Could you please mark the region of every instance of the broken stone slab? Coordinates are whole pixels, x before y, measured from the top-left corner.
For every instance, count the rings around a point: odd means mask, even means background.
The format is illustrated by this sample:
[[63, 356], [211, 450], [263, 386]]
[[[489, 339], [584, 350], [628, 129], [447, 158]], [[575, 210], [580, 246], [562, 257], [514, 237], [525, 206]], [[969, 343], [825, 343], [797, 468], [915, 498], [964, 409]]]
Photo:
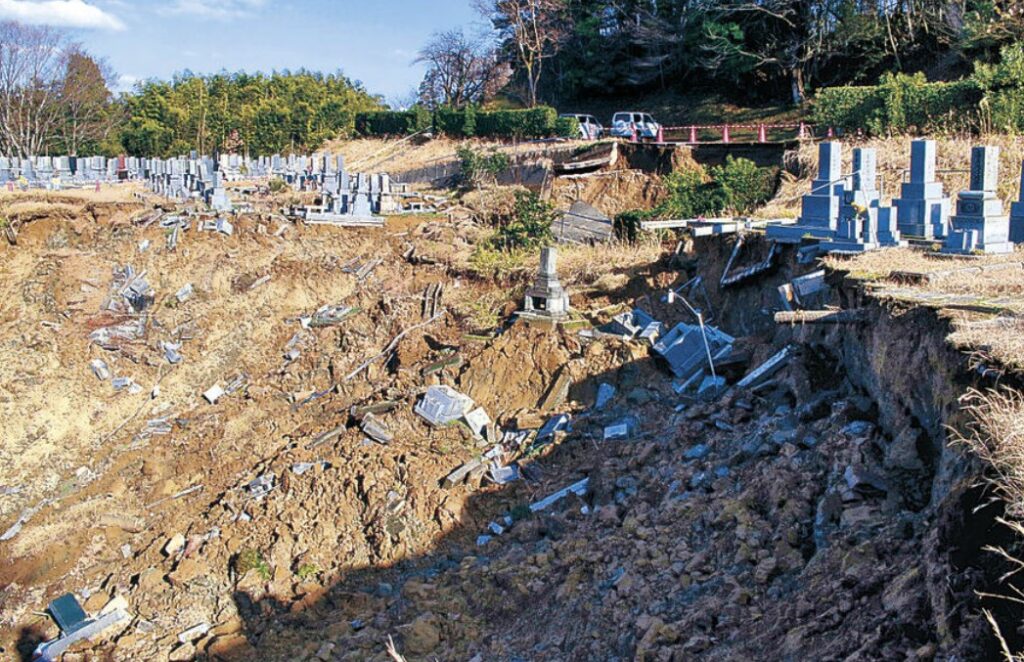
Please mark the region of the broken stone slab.
[[543, 411], [550, 411], [562, 405], [568, 396], [571, 383], [568, 366], [561, 366], [555, 379], [547, 392], [540, 402], [540, 409]]
[[219, 399], [225, 395], [225, 390], [218, 384], [216, 384], [203, 393], [203, 398], [207, 400], [211, 404], [215, 404]]
[[804, 308], [819, 307], [825, 303], [823, 295], [829, 291], [825, 279], [825, 270], [819, 270], [796, 278], [789, 283], [779, 286], [780, 302], [784, 311], [791, 311]]
[[791, 357], [794, 351], [791, 346], [787, 346], [759, 366], [737, 383], [737, 387], [742, 388], [749, 388], [769, 377], [782, 368]]
[[330, 467], [329, 463], [325, 461], [320, 461], [316, 462], [304, 462], [296, 463], [291, 466], [291, 471], [296, 475], [303, 475], [312, 469], [319, 466], [323, 469], [326, 469]]
[[635, 417], [628, 416], [604, 428], [604, 440], [614, 440], [631, 438], [635, 433], [639, 423]]
[[343, 425], [330, 430], [323, 432], [306, 445], [306, 450], [311, 450], [323, 444], [327, 443], [340, 436], [345, 431], [346, 427]]
[[193, 642], [207, 634], [210, 631], [211, 627], [208, 623], [202, 622], [178, 634], [178, 641], [181, 643]]
[[476, 458], [460, 466], [445, 477], [443, 481], [443, 488], [449, 489], [458, 485], [466, 481], [470, 474], [484, 466], [482, 460]]
[[481, 438], [486, 436], [486, 433], [491, 423], [491, 419], [483, 407], [477, 407], [464, 415], [465, 420], [475, 437]]
[[185, 546], [186, 540], [183, 534], [178, 533], [171, 537], [166, 544], [163, 550], [164, 554], [169, 557], [175, 557]]
[[693, 325], [680, 323], [653, 346], [653, 351], [663, 359], [677, 378], [686, 380], [705, 367], [717, 357], [725, 356], [730, 352], [735, 339], [710, 325]]
[[726, 382], [725, 377], [719, 376], [712, 376], [708, 375], [703, 378], [697, 390], [698, 397], [711, 398], [722, 392], [726, 386]]
[[81, 641], [92, 639], [112, 627], [128, 620], [130, 616], [124, 609], [116, 609], [93, 620], [87, 620], [72, 632], [63, 633], [60, 638], [39, 644], [33, 653], [32, 660], [40, 662], [56, 662], [72, 646]]
[[598, 329], [603, 333], [613, 335], [617, 335], [626, 339], [632, 339], [656, 322], [656, 320], [648, 313], [638, 308], [633, 308], [632, 310], [623, 312], [615, 315], [610, 323]]
[[19, 517], [0, 537], [0, 542], [9, 540], [15, 537], [20, 531], [24, 525], [38, 510], [38, 507], [26, 509]]
[[183, 343], [174, 343], [165, 341], [160, 344], [163, 351], [165, 359], [172, 365], [180, 363], [182, 359], [180, 352]]
[[145, 333], [145, 321], [141, 318], [124, 323], [99, 328], [90, 333], [89, 338], [90, 341], [107, 349], [116, 349], [118, 344], [113, 341], [121, 340], [130, 341], [139, 340]]
[[111, 374], [107, 365], [102, 359], [93, 359], [90, 363], [90, 367], [95, 376], [102, 381], [110, 379]]
[[132, 394], [137, 394], [143, 389], [130, 377], [114, 377], [111, 383], [115, 391], [121, 391], [127, 389]]
[[589, 478], [585, 478], [577, 482], [552, 494], [545, 498], [530, 505], [529, 508], [531, 512], [538, 512], [547, 508], [565, 497], [571, 493], [581, 497], [585, 495], [587, 491], [589, 483]]
[[381, 420], [371, 413], [368, 413], [363, 416], [360, 427], [363, 432], [369, 437], [379, 443], [386, 445], [393, 440], [393, 436]]
[[595, 408], [599, 410], [604, 408], [615, 395], [616, 389], [613, 385], [606, 383], [601, 383], [598, 388], [595, 403]]
[[276, 474], [272, 473], [267, 473], [258, 477], [246, 485], [246, 489], [249, 493], [251, 497], [258, 500], [265, 496], [277, 486]]
[[423, 376], [427, 376], [441, 372], [448, 368], [457, 368], [461, 367], [463, 360], [461, 356], [457, 354], [440, 360], [430, 364], [423, 368], [422, 373]]
[[304, 325], [313, 328], [321, 328], [336, 325], [359, 312], [359, 309], [355, 307], [339, 305], [325, 305], [318, 309], [308, 320]]
[[474, 404], [471, 398], [447, 386], [440, 385], [429, 387], [424, 395], [414, 408], [414, 412], [421, 416], [433, 425], [444, 425], [463, 417]]
[[230, 395], [238, 391], [245, 386], [248, 380], [248, 377], [244, 372], [234, 377], [224, 388], [224, 394]]
[[569, 431], [570, 418], [568, 414], [562, 413], [550, 418], [538, 431], [534, 443], [534, 447], [542, 446], [554, 440], [557, 433]]
[[146, 427], [143, 432], [146, 437], [155, 435], [160, 436], [170, 434], [172, 430], [172, 424], [165, 418], [158, 419], [151, 419], [147, 421]]
[[353, 405], [350, 409], [351, 416], [357, 420], [360, 420], [368, 414], [381, 415], [392, 411], [396, 409], [400, 403], [395, 400], [387, 400], [368, 405], [358, 406]]
[[194, 293], [194, 289], [192, 283], [188, 283], [179, 289], [175, 295], [176, 298], [179, 303], [184, 303], [192, 297]]
[[884, 479], [870, 471], [864, 467], [849, 465], [844, 472], [844, 479], [849, 490], [867, 496], [880, 496], [888, 493], [888, 487]]
[[518, 464], [513, 464], [502, 466], [496, 462], [492, 462], [489, 469], [489, 478], [496, 484], [501, 485], [521, 479], [521, 474]]

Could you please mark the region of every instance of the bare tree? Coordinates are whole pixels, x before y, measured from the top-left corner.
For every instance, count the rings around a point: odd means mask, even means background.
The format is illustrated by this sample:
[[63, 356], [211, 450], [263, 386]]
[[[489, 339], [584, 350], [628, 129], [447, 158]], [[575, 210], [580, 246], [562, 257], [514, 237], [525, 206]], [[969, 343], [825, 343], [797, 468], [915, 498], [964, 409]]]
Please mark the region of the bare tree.
[[476, 0], [477, 9], [488, 17], [512, 50], [526, 78], [529, 106], [536, 106], [538, 101], [538, 89], [545, 61], [554, 55], [565, 38], [571, 34], [571, 22], [565, 0]]
[[29, 26], [10, 21], [0, 23], [0, 142], [5, 153], [13, 155], [26, 156], [44, 153], [54, 136], [61, 117], [61, 89], [67, 64], [67, 39], [65, 33], [45, 26]]
[[416, 62], [428, 64], [428, 68], [420, 88], [420, 100], [431, 106], [448, 106], [459, 108], [471, 103], [480, 103], [491, 97], [508, 80], [503, 74], [508, 68], [498, 61], [496, 50], [483, 39], [467, 37], [460, 28], [435, 34], [419, 53]]
[[69, 154], [74, 155], [85, 145], [98, 143], [107, 138], [117, 125], [119, 118], [112, 108], [112, 94], [108, 86], [114, 77], [112, 69], [106, 62], [97, 60], [77, 47], [71, 47], [66, 58], [66, 68], [60, 91], [60, 97], [63, 108], [61, 134], [63, 145]]

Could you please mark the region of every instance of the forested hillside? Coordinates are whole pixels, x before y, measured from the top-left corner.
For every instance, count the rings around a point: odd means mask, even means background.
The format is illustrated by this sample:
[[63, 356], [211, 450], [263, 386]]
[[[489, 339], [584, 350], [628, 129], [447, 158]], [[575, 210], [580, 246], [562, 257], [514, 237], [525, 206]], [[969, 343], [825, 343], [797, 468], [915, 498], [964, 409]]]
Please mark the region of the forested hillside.
[[[625, 103], [678, 120], [700, 121], [699, 117], [811, 116], [818, 124], [877, 133], [916, 130], [1024, 131], [1024, 54], [1018, 45], [1024, 35], [1024, 6], [1009, 0], [472, 0], [485, 22], [483, 31], [457, 26], [429, 37], [414, 60], [426, 69], [413, 113], [435, 119], [448, 110], [552, 106], [560, 110], [605, 111]], [[8, 155], [118, 153], [164, 156], [191, 151], [235, 151], [256, 154], [315, 149], [326, 141], [358, 133], [356, 114], [386, 108], [382, 99], [339, 72], [345, 63], [331, 63], [336, 73], [299, 72], [177, 74], [171, 81], [149, 80], [116, 94], [114, 71], [59, 29], [0, 23], [0, 151]], [[850, 85], [877, 87], [836, 93], [826, 88]], [[950, 87], [925, 87], [928, 82], [956, 82]], [[690, 117], [676, 110], [683, 107], [698, 108]]]
[[786, 99], [800, 104], [813, 88], [851, 83], [873, 84], [887, 71], [924, 72], [931, 78], [955, 78], [972, 70], [974, 61], [994, 62], [1001, 47], [1024, 37], [1024, 6], [1009, 0], [496, 0], [482, 7], [502, 36], [501, 55], [515, 64], [514, 83], [521, 89], [520, 96], [529, 101], [530, 75], [539, 73], [538, 98], [556, 103], [582, 96], [609, 96], [659, 90], [726, 89], [751, 104]]

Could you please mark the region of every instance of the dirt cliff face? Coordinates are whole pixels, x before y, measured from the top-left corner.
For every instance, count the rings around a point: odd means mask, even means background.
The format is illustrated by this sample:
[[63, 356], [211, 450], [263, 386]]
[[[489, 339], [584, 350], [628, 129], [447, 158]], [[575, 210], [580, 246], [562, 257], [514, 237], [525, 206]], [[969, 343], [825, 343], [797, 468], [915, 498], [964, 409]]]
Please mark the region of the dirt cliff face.
[[[239, 218], [233, 236], [187, 232], [175, 251], [164, 250], [165, 232], [128, 208], [94, 208], [87, 217], [71, 209], [27, 224], [17, 247], [3, 247], [0, 278], [11, 295], [0, 302], [0, 320], [7, 338], [0, 403], [7, 417], [0, 507], [4, 528], [27, 513], [23, 529], [0, 546], [3, 653], [14, 655], [57, 633], [49, 620], [32, 615], [59, 594], [75, 590], [93, 613], [112, 598], [125, 598], [133, 622], [85, 650], [117, 659], [385, 659], [388, 635], [409, 659], [990, 659], [995, 650], [975, 592], [990, 586], [1002, 568], [981, 549], [1004, 534], [993, 524], [1000, 507], [973, 486], [978, 469], [945, 444], [945, 426], [956, 424], [956, 399], [971, 380], [962, 357], [945, 346], [945, 324], [923, 311], [890, 310], [866, 299], [869, 325], [779, 330], [769, 318], [776, 286], [805, 271], [786, 254], [772, 271], [732, 288], [717, 283], [732, 246], [721, 239], [698, 243], [690, 253], [617, 268], [609, 291], [594, 268], [571, 301], [601, 323], [619, 302], [637, 302], [668, 325], [687, 319], [684, 308], [661, 299], [664, 289], [703, 275], [714, 324], [738, 337], [753, 367], [788, 342], [795, 356], [766, 389], [729, 392], [710, 402], [678, 395], [644, 342], [581, 336], [576, 328], [551, 329], [503, 320], [494, 337], [479, 336], [476, 322], [461, 313], [481, 301], [512, 309], [520, 292], [474, 277], [460, 264], [481, 232], [468, 223], [425, 220], [395, 222], [379, 233], [288, 226], [268, 214]], [[431, 427], [412, 410], [426, 388], [439, 383], [467, 393], [506, 429], [537, 427], [555, 413], [570, 414], [571, 426], [520, 457], [524, 479], [498, 486], [479, 477], [446, 487], [445, 476], [491, 449], [461, 425]], [[89, 333], [121, 321], [105, 310], [120, 265], [145, 269], [157, 293], [142, 337], [106, 350], [89, 341]], [[117, 392], [88, 369], [97, 357], [144, 388]], [[301, 324], [323, 304], [352, 306], [358, 312], [335, 326]], [[440, 304], [450, 312], [432, 321], [424, 310], [424, 290], [445, 283]], [[367, 406], [393, 438], [383, 445], [360, 428]], [[527, 506], [585, 478], [586, 487], [534, 512]], [[605, 428], [630, 417], [634, 428], [626, 439], [605, 440]], [[239, 380], [238, 387], [212, 405], [200, 393]], [[160, 342], [180, 341], [184, 362], [171, 365]], [[602, 383], [615, 393], [601, 409], [594, 402]], [[744, 259], [762, 260], [766, 246], [753, 241]], [[357, 267], [375, 258], [383, 261], [361, 279]], [[195, 296], [180, 302], [174, 294], [189, 281]], [[251, 481], [262, 477], [272, 487], [260, 496]], [[394, 354], [377, 355], [406, 331]], [[839, 288], [835, 302], [862, 296]]]

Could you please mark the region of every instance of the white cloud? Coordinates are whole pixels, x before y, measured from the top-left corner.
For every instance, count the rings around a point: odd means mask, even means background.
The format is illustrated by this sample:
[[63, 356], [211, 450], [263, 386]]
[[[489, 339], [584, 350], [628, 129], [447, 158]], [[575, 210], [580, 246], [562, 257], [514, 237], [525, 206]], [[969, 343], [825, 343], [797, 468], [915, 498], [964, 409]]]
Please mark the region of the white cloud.
[[47, 25], [70, 28], [90, 28], [114, 30], [123, 30], [125, 27], [122, 21], [114, 15], [82, 0], [0, 0], [0, 19], [16, 20], [26, 24]]
[[241, 18], [250, 16], [267, 4], [265, 0], [175, 0], [170, 6], [159, 10], [165, 14], [185, 14], [212, 19]]
[[137, 83], [141, 81], [140, 77], [130, 74], [121, 74], [118, 78], [116, 85], [116, 91], [121, 92], [131, 91]]

